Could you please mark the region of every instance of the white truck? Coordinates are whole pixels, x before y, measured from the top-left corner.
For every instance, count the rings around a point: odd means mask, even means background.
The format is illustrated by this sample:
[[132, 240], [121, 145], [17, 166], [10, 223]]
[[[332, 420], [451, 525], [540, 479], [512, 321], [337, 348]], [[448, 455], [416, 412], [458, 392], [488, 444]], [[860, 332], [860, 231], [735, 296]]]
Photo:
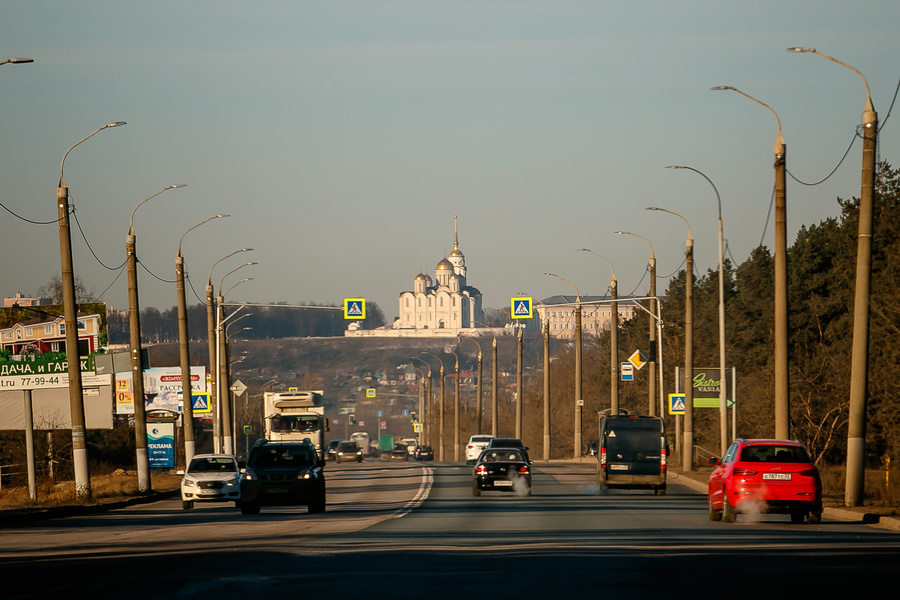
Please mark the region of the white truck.
[[325, 434], [329, 429], [329, 422], [325, 415], [323, 396], [324, 392], [320, 390], [308, 391], [264, 392], [265, 426], [266, 439], [273, 442], [300, 442], [307, 438], [313, 443], [320, 458], [324, 459], [325, 441]]

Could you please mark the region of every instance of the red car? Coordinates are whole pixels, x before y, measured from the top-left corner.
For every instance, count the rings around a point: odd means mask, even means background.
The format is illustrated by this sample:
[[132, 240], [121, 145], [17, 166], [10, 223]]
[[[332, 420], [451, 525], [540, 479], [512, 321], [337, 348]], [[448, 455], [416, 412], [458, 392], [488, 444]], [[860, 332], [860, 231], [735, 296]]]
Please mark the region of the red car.
[[712, 457], [708, 462], [715, 467], [709, 478], [708, 489], [709, 520], [715, 521], [734, 522], [738, 513], [755, 514], [761, 513], [790, 514], [792, 523], [801, 523], [806, 519], [811, 523], [820, 523], [822, 513], [822, 487], [818, 470], [803, 445], [798, 441], [770, 439], [736, 439], [722, 458]]

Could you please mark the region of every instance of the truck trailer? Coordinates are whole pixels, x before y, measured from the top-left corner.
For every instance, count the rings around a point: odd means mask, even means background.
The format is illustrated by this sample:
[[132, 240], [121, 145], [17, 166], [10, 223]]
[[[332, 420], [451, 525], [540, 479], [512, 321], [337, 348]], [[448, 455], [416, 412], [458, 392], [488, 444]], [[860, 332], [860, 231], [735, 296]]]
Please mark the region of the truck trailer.
[[329, 424], [325, 414], [323, 391], [319, 390], [309, 391], [265, 392], [264, 397], [266, 439], [272, 442], [300, 442], [308, 438], [315, 447], [320, 458], [324, 459], [325, 441], [325, 433], [329, 431]]

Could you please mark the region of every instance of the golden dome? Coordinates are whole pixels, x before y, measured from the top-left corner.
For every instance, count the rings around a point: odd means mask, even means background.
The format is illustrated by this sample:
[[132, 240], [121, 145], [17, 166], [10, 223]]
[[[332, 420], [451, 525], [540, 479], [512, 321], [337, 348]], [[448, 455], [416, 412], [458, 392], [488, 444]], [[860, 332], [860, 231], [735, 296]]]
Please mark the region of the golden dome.
[[464, 254], [460, 251], [458, 247], [454, 247], [453, 251], [450, 254], [451, 257], [464, 257]]
[[452, 271], [454, 268], [453, 264], [448, 260], [444, 258], [437, 264], [436, 269], [438, 271], [444, 270], [448, 270]]

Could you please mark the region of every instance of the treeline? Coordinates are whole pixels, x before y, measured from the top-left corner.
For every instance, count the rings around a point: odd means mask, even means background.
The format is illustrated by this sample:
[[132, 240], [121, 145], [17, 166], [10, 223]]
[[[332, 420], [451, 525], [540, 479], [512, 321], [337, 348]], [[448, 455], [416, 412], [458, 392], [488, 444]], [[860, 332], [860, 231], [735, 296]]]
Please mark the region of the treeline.
[[[279, 302], [277, 306], [267, 307], [227, 307], [226, 315], [235, 314], [224, 322], [229, 335], [238, 335], [247, 339], [265, 339], [289, 337], [317, 337], [342, 336], [348, 322], [344, 319], [342, 306], [311, 303], [303, 305], [316, 308], [298, 308]], [[163, 311], [153, 307], [141, 310], [141, 324], [142, 342], [150, 344], [178, 342], [178, 319], [177, 306]], [[188, 308], [187, 314], [189, 339], [194, 340], [208, 340], [208, 320], [206, 304], [196, 304]], [[129, 316], [127, 310], [108, 313], [108, 331], [111, 344], [126, 344], [129, 340]], [[366, 319], [360, 321], [364, 330], [384, 326], [384, 315], [377, 303], [368, 300], [366, 310]]]
[[[801, 229], [787, 254], [788, 269], [790, 418], [791, 436], [805, 443], [815, 458], [835, 463], [844, 463], [847, 432], [858, 226], [859, 199], [838, 199], [842, 215]], [[879, 166], [875, 190], [866, 447], [870, 464], [875, 465], [900, 452], [900, 352], [897, 347], [900, 319], [900, 172], [883, 162]], [[766, 247], [758, 247], [740, 266], [725, 263], [726, 365], [737, 369], [737, 435], [741, 437], [774, 437], [774, 258]], [[694, 278], [693, 315], [694, 365], [698, 368], [718, 367], [718, 270]], [[684, 327], [685, 271], [670, 279], [663, 306], [663, 352], [667, 393], [674, 391], [674, 367], [684, 365]], [[609, 406], [609, 334], [590, 340], [584, 352], [584, 380], [585, 416]], [[634, 319], [622, 325], [618, 336], [619, 360], [623, 360], [637, 347], [647, 353], [649, 318], [639, 310]], [[694, 409], [695, 444], [718, 454], [718, 409]], [[554, 352], [552, 396], [571, 397], [574, 364], [571, 351]], [[620, 384], [620, 406], [645, 414], [648, 400], [646, 376], [640, 373], [634, 383]], [[561, 402], [561, 413], [554, 416], [560, 435], [571, 437], [570, 402]], [[526, 401], [534, 402], [536, 411], [543, 395], [542, 382], [535, 379]]]

